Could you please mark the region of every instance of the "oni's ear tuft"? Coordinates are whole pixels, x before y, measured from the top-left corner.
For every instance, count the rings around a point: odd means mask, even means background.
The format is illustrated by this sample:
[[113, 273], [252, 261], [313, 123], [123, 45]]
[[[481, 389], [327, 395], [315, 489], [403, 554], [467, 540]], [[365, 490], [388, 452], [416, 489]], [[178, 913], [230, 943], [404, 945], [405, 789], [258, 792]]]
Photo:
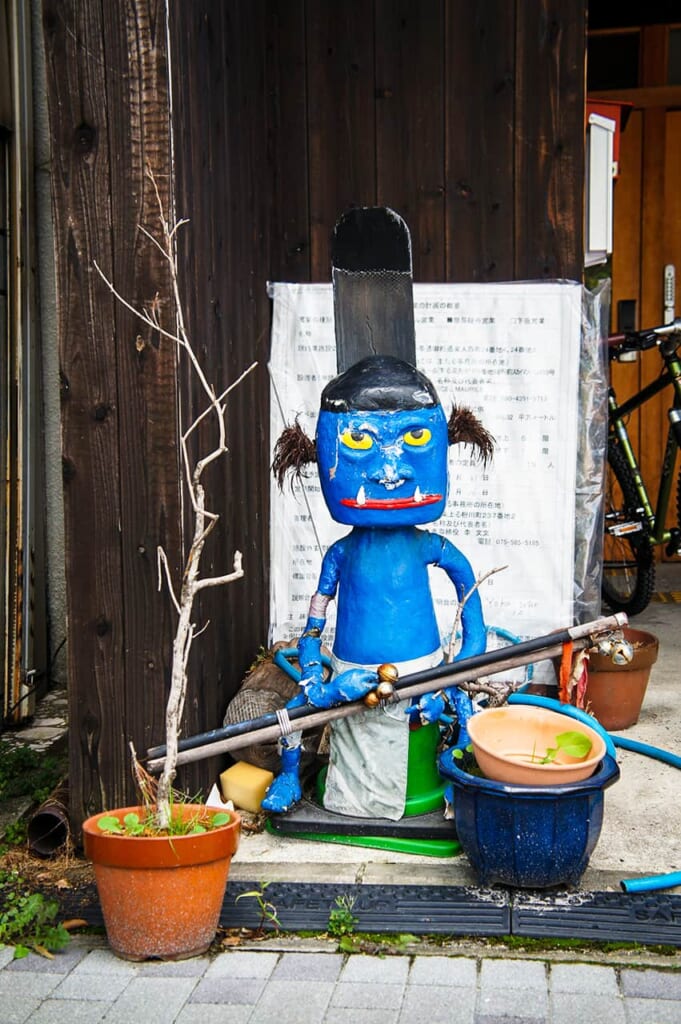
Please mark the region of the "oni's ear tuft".
[[454, 406], [448, 422], [448, 439], [450, 445], [462, 443], [470, 446], [476, 450], [478, 457], [485, 466], [492, 459], [495, 443], [495, 439], [486, 429], [469, 408]]
[[286, 427], [275, 444], [273, 463], [271, 467], [281, 490], [288, 472], [292, 474], [291, 486], [294, 480], [300, 480], [306, 466], [316, 461], [316, 442], [307, 436], [296, 418], [294, 425]]

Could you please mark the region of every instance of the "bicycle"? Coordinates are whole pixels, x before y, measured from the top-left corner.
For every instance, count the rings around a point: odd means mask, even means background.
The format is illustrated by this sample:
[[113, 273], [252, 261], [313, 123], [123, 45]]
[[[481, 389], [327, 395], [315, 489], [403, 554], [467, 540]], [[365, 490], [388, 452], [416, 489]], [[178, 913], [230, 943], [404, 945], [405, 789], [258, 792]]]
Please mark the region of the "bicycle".
[[[602, 597], [612, 610], [634, 615], [644, 610], [650, 601], [655, 585], [654, 547], [666, 544], [666, 554], [681, 554], [681, 473], [676, 480], [676, 509], [678, 526], [665, 528], [672, 491], [676, 453], [681, 443], [681, 361], [677, 354], [681, 341], [681, 317], [672, 322], [655, 328], [616, 334], [608, 338], [609, 360], [625, 360], [628, 354], [657, 348], [663, 364], [659, 377], [619, 404], [613, 388], [608, 391], [608, 424], [607, 469], [605, 495]], [[627, 431], [626, 421], [629, 415], [669, 385], [673, 387], [673, 402], [668, 412], [669, 424], [657, 496], [654, 506], [647, 489]]]

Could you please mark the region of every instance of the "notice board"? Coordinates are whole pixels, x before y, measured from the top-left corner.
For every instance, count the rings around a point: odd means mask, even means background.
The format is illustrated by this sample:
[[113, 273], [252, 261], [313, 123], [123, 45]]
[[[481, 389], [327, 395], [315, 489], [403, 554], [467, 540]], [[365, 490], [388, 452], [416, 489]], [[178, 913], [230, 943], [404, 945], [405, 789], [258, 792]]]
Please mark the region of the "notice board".
[[[469, 559], [478, 578], [502, 566], [479, 587], [486, 621], [526, 639], [572, 623], [575, 531], [575, 498], [582, 289], [576, 282], [492, 284], [415, 284], [416, 365], [434, 382], [447, 417], [454, 403], [471, 408], [497, 440], [493, 462], [484, 470], [462, 445], [449, 449], [449, 496], [445, 515], [427, 528], [447, 536]], [[285, 426], [297, 419], [310, 437], [314, 437], [321, 390], [336, 374], [332, 285], [270, 284], [273, 318], [270, 365], [271, 395], [270, 447]], [[270, 641], [298, 639], [306, 620], [310, 598], [316, 588], [323, 551], [350, 528], [333, 523], [325, 507], [314, 464], [302, 486], [271, 486], [271, 560]], [[443, 571], [431, 569], [432, 585], [442, 637], [449, 637], [458, 599]], [[325, 641], [333, 636], [334, 606], [330, 604]]]

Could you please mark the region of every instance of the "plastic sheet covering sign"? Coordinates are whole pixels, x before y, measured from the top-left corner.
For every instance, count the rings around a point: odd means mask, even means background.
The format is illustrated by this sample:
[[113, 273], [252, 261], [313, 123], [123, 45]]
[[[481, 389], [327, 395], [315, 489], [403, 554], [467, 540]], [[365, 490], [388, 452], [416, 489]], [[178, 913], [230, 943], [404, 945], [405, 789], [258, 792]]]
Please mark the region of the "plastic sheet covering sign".
[[[506, 565], [480, 584], [486, 622], [527, 638], [572, 623], [578, 395], [582, 289], [577, 283], [539, 283], [414, 285], [417, 366], [435, 383], [447, 417], [454, 402], [470, 407], [497, 439], [493, 463], [484, 471], [461, 445], [451, 448], [449, 499], [444, 517], [427, 527], [448, 537], [469, 559], [477, 577]], [[321, 390], [337, 374], [331, 285], [270, 284], [274, 306], [270, 365], [271, 393], [270, 445], [297, 416], [307, 435], [314, 437]], [[310, 598], [316, 589], [323, 551], [349, 528], [333, 523], [323, 501], [315, 467], [311, 464], [303, 487], [271, 484], [271, 553], [270, 640], [297, 640], [306, 621]], [[430, 569], [442, 637], [450, 636], [458, 600], [444, 572]], [[332, 638], [335, 605], [330, 603], [325, 641]]]

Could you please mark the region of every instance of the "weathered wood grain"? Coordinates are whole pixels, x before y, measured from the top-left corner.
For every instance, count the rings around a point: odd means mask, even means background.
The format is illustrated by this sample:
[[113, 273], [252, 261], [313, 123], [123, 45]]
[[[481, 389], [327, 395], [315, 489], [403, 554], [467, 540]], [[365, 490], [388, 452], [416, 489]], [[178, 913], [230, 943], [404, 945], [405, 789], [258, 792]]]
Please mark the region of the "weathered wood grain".
[[444, 84], [445, 51], [444, 42], [444, 5], [442, 0], [376, 0], [376, 155], [377, 203], [394, 208], [407, 222], [411, 232], [414, 279], [423, 282], [445, 280], [446, 221], [445, 216], [445, 148], [447, 133], [443, 131], [445, 95]]
[[179, 506], [175, 446], [174, 352], [171, 346], [141, 332], [137, 321], [119, 306], [93, 268], [95, 259], [128, 300], [147, 303], [168, 281], [155, 249], [138, 231], [138, 222], [150, 225], [153, 202], [143, 176], [144, 159], [152, 161], [164, 191], [168, 193], [168, 134], [163, 3], [105, 4], [45, 1], [44, 11], [51, 123], [61, 372], [69, 642], [70, 770], [71, 813], [75, 824], [91, 811], [128, 802], [133, 794], [127, 745], [131, 738], [141, 749], [162, 723], [168, 640], [167, 602], [156, 593], [156, 543], [177, 547]]
[[450, 0], [446, 5], [446, 37], [448, 58], [446, 65], [447, 245], [447, 279], [459, 281], [493, 281], [514, 279], [515, 192], [521, 185], [514, 175], [515, 119], [515, 23], [522, 15], [519, 5], [497, 0], [471, 5], [459, 0]]
[[516, 6], [515, 67], [515, 211], [514, 238], [515, 242], [514, 279], [527, 280], [563, 278], [581, 280], [583, 268], [583, 203], [585, 102], [584, 69], [585, 5], [554, 0], [527, 0]]
[[345, 0], [339, 4], [306, 4], [306, 30], [308, 79], [308, 116], [311, 247], [311, 276], [313, 281], [328, 281], [330, 277], [330, 241], [333, 228], [340, 215], [351, 207], [377, 205], [376, 168], [375, 79], [374, 69], [375, 51], [373, 4], [362, 0]]

